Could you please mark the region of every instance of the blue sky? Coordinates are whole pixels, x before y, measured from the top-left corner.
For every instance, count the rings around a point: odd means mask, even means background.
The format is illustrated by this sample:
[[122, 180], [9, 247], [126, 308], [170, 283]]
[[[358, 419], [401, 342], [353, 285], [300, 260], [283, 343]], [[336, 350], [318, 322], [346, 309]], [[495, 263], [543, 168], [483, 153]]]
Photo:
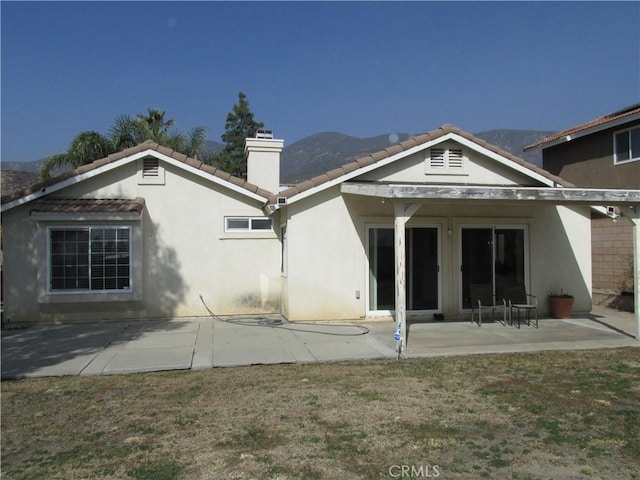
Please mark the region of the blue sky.
[[225, 119], [241, 90], [246, 94], [256, 118], [288, 144], [320, 131], [336, 131], [359, 137], [391, 133], [422, 133], [448, 122], [472, 133], [499, 128], [546, 130], [561, 130], [640, 101], [640, 2], [125, 2], [1, 2], [1, 161], [31, 161], [65, 150], [74, 135], [89, 129], [105, 133], [118, 115], [144, 113], [148, 107], [164, 109], [182, 131], [201, 125], [208, 127], [207, 139], [220, 141]]

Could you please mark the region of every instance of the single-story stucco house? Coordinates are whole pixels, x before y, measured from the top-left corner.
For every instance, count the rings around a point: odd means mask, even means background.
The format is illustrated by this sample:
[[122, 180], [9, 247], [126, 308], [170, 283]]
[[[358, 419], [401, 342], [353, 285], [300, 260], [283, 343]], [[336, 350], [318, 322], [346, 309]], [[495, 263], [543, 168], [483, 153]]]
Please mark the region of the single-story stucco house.
[[634, 219], [637, 245], [640, 190], [577, 188], [558, 177], [448, 124], [293, 186], [280, 186], [280, 155], [284, 142], [266, 134], [246, 141], [248, 180], [240, 179], [149, 141], [2, 199], [4, 264], [4, 316], [11, 323], [98, 321], [129, 318], [157, 318], [207, 315], [205, 304], [218, 315], [280, 313], [290, 320], [341, 320], [442, 315], [448, 318], [464, 318], [470, 313], [469, 285], [489, 282], [498, 296], [506, 285], [520, 284], [539, 299], [540, 314], [547, 312], [546, 295], [560, 289], [575, 295], [575, 311], [591, 310], [591, 277], [590, 206], [616, 205]]

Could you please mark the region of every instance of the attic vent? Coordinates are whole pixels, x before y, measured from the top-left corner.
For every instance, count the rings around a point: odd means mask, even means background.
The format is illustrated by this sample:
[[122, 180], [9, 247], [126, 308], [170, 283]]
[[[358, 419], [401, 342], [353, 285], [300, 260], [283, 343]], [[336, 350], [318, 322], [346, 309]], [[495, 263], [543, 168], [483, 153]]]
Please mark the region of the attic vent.
[[258, 139], [273, 139], [273, 134], [272, 130], [262, 130], [262, 129], [257, 131], [255, 138]]
[[463, 158], [461, 149], [448, 149], [448, 164], [449, 168], [463, 168]]
[[441, 148], [432, 148], [430, 151], [430, 168], [445, 168], [445, 150]]
[[138, 164], [138, 184], [145, 185], [165, 185], [165, 169], [160, 164], [159, 159], [151, 156], [141, 159], [141, 164]]
[[159, 178], [159, 159], [151, 157], [143, 159], [143, 165], [142, 178]]
[[462, 169], [464, 165], [463, 158], [464, 160], [462, 149], [444, 148], [431, 148], [429, 156], [429, 165], [430, 169]]

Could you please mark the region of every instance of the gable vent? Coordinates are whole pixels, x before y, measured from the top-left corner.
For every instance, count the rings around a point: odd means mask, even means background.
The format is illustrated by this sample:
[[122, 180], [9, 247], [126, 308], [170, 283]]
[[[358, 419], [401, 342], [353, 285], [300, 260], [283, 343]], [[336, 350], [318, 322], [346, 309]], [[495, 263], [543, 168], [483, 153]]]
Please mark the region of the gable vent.
[[431, 148], [429, 153], [428, 164], [429, 168], [434, 170], [443, 169], [462, 169], [464, 166], [464, 158], [462, 149], [447, 148]]
[[445, 150], [441, 148], [432, 148], [430, 151], [430, 168], [445, 168]]
[[449, 168], [463, 168], [463, 157], [461, 149], [448, 149], [448, 164]]
[[151, 157], [143, 159], [143, 169], [142, 174], [143, 178], [159, 178], [159, 159]]

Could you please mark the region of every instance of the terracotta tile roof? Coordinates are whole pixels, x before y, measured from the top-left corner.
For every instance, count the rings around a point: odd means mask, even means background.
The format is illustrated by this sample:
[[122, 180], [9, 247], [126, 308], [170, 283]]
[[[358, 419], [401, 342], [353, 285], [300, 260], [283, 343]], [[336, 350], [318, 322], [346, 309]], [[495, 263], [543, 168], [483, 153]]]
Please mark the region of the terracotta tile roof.
[[446, 124], [437, 129], [408, 139], [381, 151], [373, 153], [325, 173], [304, 181], [269, 197], [269, 204], [275, 204], [278, 197], [290, 198], [305, 191], [319, 186], [327, 182], [348, 174], [360, 168], [377, 163], [399, 153], [442, 137], [450, 133], [454, 133], [510, 160], [565, 187], [573, 187], [574, 185], [506, 151], [454, 126]]
[[527, 151], [535, 148], [555, 141], [567, 136], [575, 135], [575, 134], [591, 128], [598, 127], [606, 128], [607, 124], [628, 117], [635, 115], [640, 113], [640, 102], [613, 113], [599, 117], [595, 119], [548, 136], [540, 140], [535, 143], [525, 147], [524, 150]]
[[138, 145], [110, 155], [106, 157], [51, 178], [45, 181], [34, 184], [24, 189], [13, 191], [2, 197], [1, 202], [3, 204], [10, 202], [46, 189], [51, 186], [73, 177], [89, 172], [103, 166], [147, 150], [153, 150], [210, 175], [231, 183], [250, 192], [266, 198], [270, 197], [272, 193], [248, 182], [245, 180], [231, 175], [221, 170], [189, 157], [181, 153], [160, 145], [150, 140], [148, 140]]
[[145, 206], [145, 200], [141, 196], [134, 199], [82, 199], [60, 198], [48, 198], [37, 200], [33, 205], [30, 213], [134, 213], [141, 214]]

